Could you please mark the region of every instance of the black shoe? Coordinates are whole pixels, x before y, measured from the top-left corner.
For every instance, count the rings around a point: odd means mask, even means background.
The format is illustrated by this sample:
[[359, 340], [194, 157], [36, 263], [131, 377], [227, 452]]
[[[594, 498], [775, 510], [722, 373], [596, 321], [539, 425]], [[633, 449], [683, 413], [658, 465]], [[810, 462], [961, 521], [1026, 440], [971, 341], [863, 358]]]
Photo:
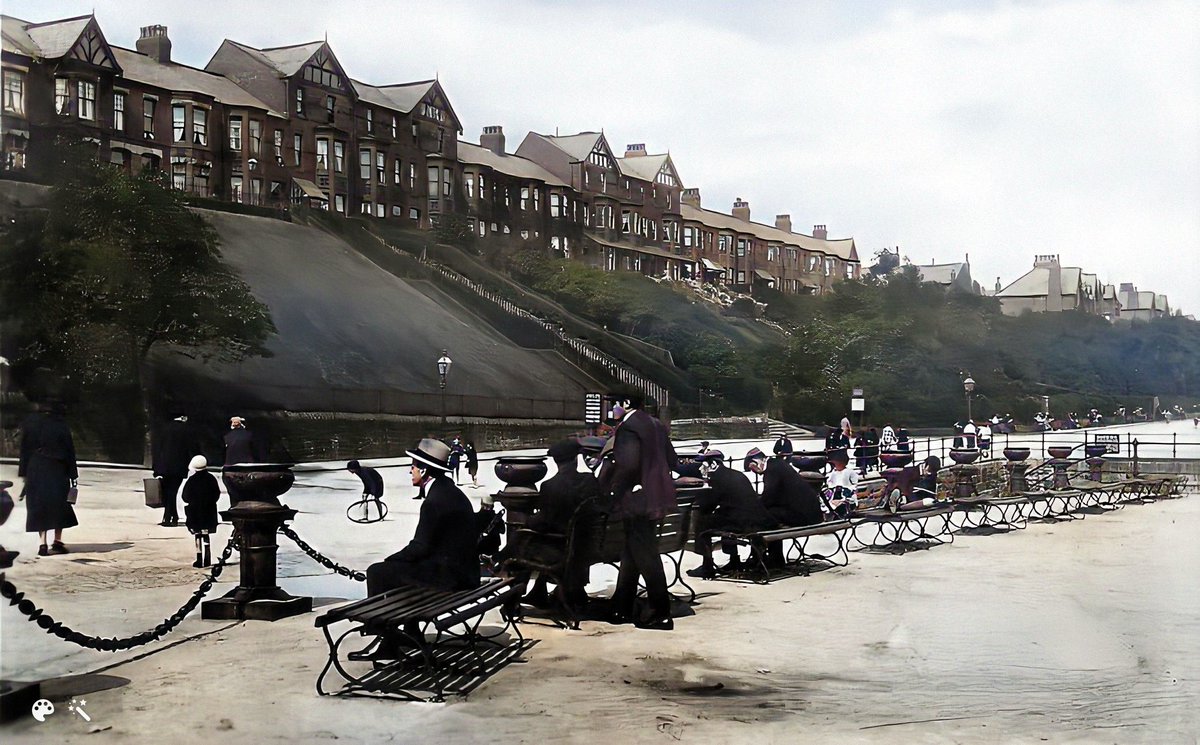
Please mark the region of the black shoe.
[[691, 577], [706, 579], [712, 579], [716, 577], [716, 571], [714, 567], [705, 565], [700, 566], [686, 571], [686, 574]]
[[54, 541], [50, 549], [50, 553], [55, 554], [65, 554], [69, 553], [68, 549], [65, 546], [61, 541]]
[[44, 544], [39, 547], [38, 552], [38, 556], [49, 556], [48, 546]]
[[743, 565], [741, 561], [731, 561], [717, 570], [720, 574], [727, 574], [743, 571]]
[[674, 627], [673, 620], [670, 616], [655, 616], [638, 622], [634, 625], [639, 629], [648, 630], [672, 631]]
[[377, 645], [349, 653], [346, 658], [351, 661], [367, 661], [374, 662], [396, 660], [402, 656], [399, 644], [395, 640], [384, 639]]
[[608, 614], [607, 621], [611, 625], [625, 625], [634, 623], [634, 619], [632, 617], [622, 613], [616, 612]]

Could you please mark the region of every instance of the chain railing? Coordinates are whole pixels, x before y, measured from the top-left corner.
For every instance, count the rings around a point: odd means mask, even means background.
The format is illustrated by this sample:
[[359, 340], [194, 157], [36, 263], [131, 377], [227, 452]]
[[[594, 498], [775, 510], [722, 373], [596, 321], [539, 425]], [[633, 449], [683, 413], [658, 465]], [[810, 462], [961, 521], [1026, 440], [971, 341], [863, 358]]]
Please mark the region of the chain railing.
[[325, 567], [340, 575], [345, 576], [356, 581], [365, 582], [367, 576], [364, 572], [344, 567], [325, 556], [305, 542], [295, 531], [285, 525], [280, 528], [279, 532], [291, 539], [307, 555]]
[[99, 651], [112, 652], [136, 648], [157, 640], [174, 630], [208, 593], [226, 565], [232, 553], [239, 546], [236, 532], [230, 539], [207, 577], [180, 608], [151, 631], [145, 631], [129, 637], [119, 638], [103, 638], [84, 634], [55, 619], [40, 608], [11, 582], [6, 579], [0, 585], [0, 595], [31, 621], [47, 632], [73, 644]]

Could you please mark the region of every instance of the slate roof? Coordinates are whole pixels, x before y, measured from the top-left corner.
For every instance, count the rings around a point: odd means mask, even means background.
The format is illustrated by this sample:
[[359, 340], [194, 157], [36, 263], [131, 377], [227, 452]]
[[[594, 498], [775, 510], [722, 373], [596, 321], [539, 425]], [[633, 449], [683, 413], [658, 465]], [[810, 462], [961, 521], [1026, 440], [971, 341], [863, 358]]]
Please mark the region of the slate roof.
[[603, 135], [598, 132], [583, 132], [567, 136], [545, 135], [530, 132], [554, 145], [577, 161], [582, 161], [587, 159]]
[[511, 154], [499, 155], [489, 149], [476, 144], [460, 140], [458, 144], [458, 160], [463, 163], [487, 166], [497, 172], [523, 179], [538, 180], [552, 186], [568, 186], [565, 183], [533, 161], [523, 157]]
[[[1040, 266], [1034, 268], [998, 292], [996, 297], [1042, 297], [1049, 296], [1050, 292], [1049, 284], [1050, 268]], [[1069, 296], [1076, 295], [1079, 290], [1082, 271], [1077, 267], [1061, 267], [1059, 294], [1063, 296]]]
[[816, 252], [853, 262], [859, 262], [853, 238], [830, 240], [824, 240], [793, 232], [787, 232], [765, 224], [745, 221], [727, 214], [700, 208], [685, 203], [680, 205], [682, 219], [686, 221], [695, 221], [720, 230], [753, 235], [768, 242], [796, 246], [810, 252]]
[[3, 31], [3, 50], [35, 57], [55, 59], [63, 56], [69, 52], [83, 31], [92, 19], [91, 15], [36, 24], [6, 15], [0, 21]]
[[123, 78], [175, 92], [199, 93], [211, 96], [219, 102], [232, 106], [262, 109], [275, 116], [286, 117], [282, 113], [273, 111], [269, 105], [254, 96], [224, 76], [173, 62], [161, 63], [146, 55], [120, 47], [112, 47], [116, 60], [123, 70]]
[[944, 264], [914, 265], [918, 271], [922, 281], [948, 285], [961, 275], [964, 267], [969, 267], [963, 261]]
[[361, 101], [395, 110], [404, 113], [411, 113], [425, 97], [433, 87], [436, 81], [430, 80], [384, 86], [375, 86], [356, 80], [351, 80], [354, 90]]
[[632, 176], [650, 182], [654, 182], [662, 168], [668, 162], [669, 154], [661, 154], [657, 155], [648, 155], [617, 158], [619, 168], [622, 174]]

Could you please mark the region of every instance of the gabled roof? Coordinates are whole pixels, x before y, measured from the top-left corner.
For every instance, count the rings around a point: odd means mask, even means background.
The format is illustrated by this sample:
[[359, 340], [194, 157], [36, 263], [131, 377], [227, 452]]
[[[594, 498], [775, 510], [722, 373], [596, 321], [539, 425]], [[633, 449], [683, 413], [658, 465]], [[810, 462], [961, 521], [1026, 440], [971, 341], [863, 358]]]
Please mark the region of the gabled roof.
[[126, 79], [180, 93], [197, 93], [213, 97], [216, 101], [232, 106], [261, 109], [279, 117], [287, 116], [272, 110], [270, 106], [222, 75], [171, 62], [161, 63], [146, 55], [120, 47], [113, 47], [113, 51]]
[[[113, 64], [111, 49], [93, 15], [34, 24], [9, 16], [3, 16], [0, 25], [3, 29], [3, 50], [39, 59], [59, 59], [75, 51], [74, 57], [83, 61], [100, 66]], [[87, 39], [80, 43], [86, 33]]]
[[948, 285], [961, 275], [964, 269], [969, 272], [969, 265], [963, 262], [954, 262], [953, 263], [922, 265], [914, 265], [918, 272], [922, 281]]
[[260, 56], [283, 75], [289, 77], [298, 72], [301, 68], [327, 42], [321, 41], [315, 41], [306, 43], [265, 49], [255, 49], [241, 44], [237, 45]]
[[680, 207], [682, 220], [694, 221], [719, 230], [752, 235], [767, 242], [795, 246], [807, 251], [820, 253], [851, 262], [859, 261], [853, 238], [825, 240], [798, 233], [784, 231], [776, 227], [750, 221], [746, 221], [728, 214], [695, 207], [684, 202]]
[[[531, 132], [530, 134], [541, 138], [554, 145], [567, 154], [575, 161], [584, 161], [595, 150], [598, 143], [604, 139], [603, 133], [589, 131], [566, 136], [548, 135], [543, 135]], [[611, 155], [611, 150], [605, 140], [603, 144]]]
[[361, 101], [396, 110], [403, 113], [411, 113], [429, 93], [435, 84], [436, 80], [429, 80], [384, 86], [375, 86], [356, 80], [350, 80]]
[[1044, 297], [1049, 296], [1052, 290], [1056, 289], [1060, 296], [1077, 295], [1080, 287], [1081, 269], [1077, 267], [1060, 267], [1060, 284], [1059, 288], [1050, 288], [1050, 268], [1043, 266], [1036, 266], [1027, 273], [996, 293], [996, 297]]
[[565, 183], [548, 171], [529, 159], [511, 154], [500, 155], [485, 147], [460, 140], [457, 151], [459, 161], [466, 164], [486, 166], [497, 172], [523, 179], [542, 181], [548, 185], [566, 187]]
[[617, 159], [618, 167], [622, 174], [631, 176], [649, 182], [655, 182], [659, 174], [664, 168], [668, 170], [674, 178], [677, 184], [682, 187], [682, 182], [668, 153], [661, 154], [624, 157]]

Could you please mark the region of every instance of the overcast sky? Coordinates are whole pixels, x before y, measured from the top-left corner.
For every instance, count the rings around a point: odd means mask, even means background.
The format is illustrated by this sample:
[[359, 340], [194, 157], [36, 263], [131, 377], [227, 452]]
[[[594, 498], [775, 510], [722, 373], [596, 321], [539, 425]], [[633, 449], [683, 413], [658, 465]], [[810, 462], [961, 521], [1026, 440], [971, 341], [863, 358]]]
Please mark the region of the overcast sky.
[[350, 76], [376, 85], [439, 77], [472, 142], [484, 125], [503, 124], [511, 152], [529, 130], [546, 133], [604, 129], [615, 150], [644, 142], [650, 152], [670, 151], [685, 185], [700, 188], [705, 207], [728, 211], [737, 196], [750, 202], [753, 218], [770, 224], [776, 214], [789, 213], [798, 231], [826, 223], [831, 238], [853, 236], [865, 265], [880, 248], [897, 246], [913, 263], [949, 262], [969, 255], [974, 278], [986, 287], [1010, 283], [1032, 266], [1034, 254], [1059, 253], [1064, 264], [1169, 296], [1173, 308], [1200, 314], [1200, 2], [1191, 1], [959, 2], [500, 2], [440, 0], [432, 2], [81, 0], [3, 0], [4, 12], [33, 22], [95, 12], [109, 43], [132, 48], [141, 25], [167, 24], [177, 61], [202, 68], [224, 37], [263, 48], [325, 38]]

